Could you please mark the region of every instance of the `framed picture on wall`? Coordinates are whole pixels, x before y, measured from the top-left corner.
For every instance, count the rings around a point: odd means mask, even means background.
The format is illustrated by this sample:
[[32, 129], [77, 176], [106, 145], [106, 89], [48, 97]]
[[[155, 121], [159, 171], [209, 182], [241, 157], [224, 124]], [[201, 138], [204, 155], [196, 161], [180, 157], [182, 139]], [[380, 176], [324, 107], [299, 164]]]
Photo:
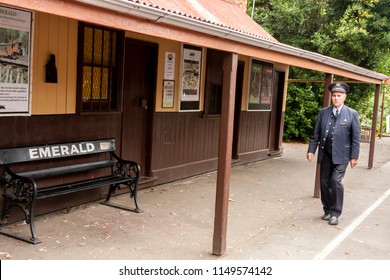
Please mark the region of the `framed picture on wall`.
[[165, 108], [173, 108], [174, 106], [174, 92], [175, 82], [172, 80], [164, 80], [163, 83], [163, 98], [162, 107]]
[[165, 52], [165, 56], [164, 71], [164, 79], [167, 80], [174, 80], [175, 78], [175, 62], [176, 54], [173, 52]]
[[249, 89], [248, 98], [248, 110], [271, 110], [272, 91], [274, 67], [273, 64], [254, 59], [252, 59], [251, 63], [249, 84], [248, 91]]
[[32, 12], [21, 10], [15, 8], [0, 6], [1, 11], [0, 16], [0, 63], [2, 66], [0, 76], [0, 116], [17, 115], [30, 115], [30, 98], [31, 44], [32, 22]]
[[202, 48], [188, 45], [183, 45], [182, 51], [181, 70], [181, 76], [180, 99], [180, 110], [191, 110], [196, 111], [200, 109], [200, 94], [201, 80], [202, 58]]

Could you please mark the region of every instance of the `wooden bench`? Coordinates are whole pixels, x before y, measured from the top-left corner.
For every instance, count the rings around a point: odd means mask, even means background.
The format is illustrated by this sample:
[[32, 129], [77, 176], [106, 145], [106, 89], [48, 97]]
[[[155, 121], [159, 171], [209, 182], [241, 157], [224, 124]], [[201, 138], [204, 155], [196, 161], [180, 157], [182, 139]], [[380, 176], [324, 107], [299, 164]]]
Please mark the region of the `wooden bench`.
[[[3, 210], [0, 217], [1, 227], [5, 225], [13, 208], [19, 208], [23, 211], [26, 222], [30, 226], [31, 236], [30, 240], [21, 236], [1, 229], [0, 233], [21, 240], [34, 244], [40, 243], [35, 230], [34, 219], [34, 214], [37, 200], [103, 187], [109, 186], [108, 194], [102, 204], [139, 213], [143, 211], [138, 207], [137, 194], [137, 186], [140, 174], [140, 167], [136, 162], [122, 159], [115, 154], [115, 139], [98, 140], [47, 145], [28, 147], [0, 149], [0, 163], [3, 170], [1, 178], [1, 183], [3, 190]], [[120, 186], [127, 186], [130, 191], [130, 197], [134, 199], [135, 208], [131, 208], [111, 203], [110, 199], [112, 195]]]

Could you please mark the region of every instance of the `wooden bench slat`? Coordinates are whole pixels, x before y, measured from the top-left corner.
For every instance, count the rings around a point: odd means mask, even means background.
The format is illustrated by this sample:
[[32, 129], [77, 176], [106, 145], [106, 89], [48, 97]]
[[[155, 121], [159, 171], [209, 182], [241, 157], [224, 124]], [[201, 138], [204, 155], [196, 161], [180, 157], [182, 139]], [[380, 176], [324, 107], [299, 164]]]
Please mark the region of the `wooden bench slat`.
[[132, 178], [125, 178], [118, 176], [108, 176], [106, 177], [96, 178], [96, 179], [79, 182], [68, 184], [59, 185], [55, 187], [46, 188], [38, 189], [37, 194], [37, 199], [47, 198], [75, 192], [106, 186], [113, 184], [118, 184], [122, 183], [136, 181]]
[[103, 161], [77, 164], [51, 168], [24, 172], [18, 173], [18, 175], [35, 179], [40, 179], [65, 175], [83, 172], [98, 169], [109, 167], [113, 166], [116, 161], [112, 160], [107, 160]]

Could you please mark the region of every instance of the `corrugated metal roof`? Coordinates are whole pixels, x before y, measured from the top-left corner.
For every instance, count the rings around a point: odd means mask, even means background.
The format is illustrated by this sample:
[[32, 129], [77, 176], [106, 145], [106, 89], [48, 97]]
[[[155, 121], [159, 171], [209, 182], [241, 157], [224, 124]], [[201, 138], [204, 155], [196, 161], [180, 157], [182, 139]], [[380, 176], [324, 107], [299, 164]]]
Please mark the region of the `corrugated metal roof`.
[[[287, 45], [279, 42], [248, 16], [243, 7], [235, 2], [242, 0], [74, 0], [80, 2], [125, 14], [142, 18], [147, 20], [174, 26], [193, 31], [214, 36], [235, 42], [245, 44], [274, 52], [276, 54], [284, 54], [291, 58], [288, 62], [289, 65], [305, 68], [337, 75], [361, 81], [378, 84], [383, 83], [390, 84], [390, 76], [360, 67], [344, 61]], [[279, 57], [280, 61], [273, 57], [274, 61], [282, 63], [287, 63], [285, 57]]]
[[153, 8], [183, 16], [212, 24], [218, 26], [233, 30], [242, 33], [276, 42], [278, 41], [254, 21], [245, 13], [245, 7], [236, 2], [241, 2], [243, 1], [225, 0], [146, 0], [142, 1], [136, 0], [126, 0], [126, 1], [143, 5]]

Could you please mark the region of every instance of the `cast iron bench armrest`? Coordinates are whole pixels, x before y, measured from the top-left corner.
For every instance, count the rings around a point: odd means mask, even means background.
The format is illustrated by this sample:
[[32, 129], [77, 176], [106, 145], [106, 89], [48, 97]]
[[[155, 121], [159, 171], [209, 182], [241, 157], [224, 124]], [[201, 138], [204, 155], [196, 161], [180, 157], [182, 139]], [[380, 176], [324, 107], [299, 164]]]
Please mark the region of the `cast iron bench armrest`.
[[[11, 198], [19, 203], [23, 202], [26, 203], [31, 203], [36, 200], [38, 188], [35, 180], [31, 178], [15, 173], [7, 166], [5, 164], [4, 169], [4, 174], [1, 179], [3, 185], [4, 183], [3, 197], [7, 198]], [[5, 204], [8, 203], [6, 199]]]
[[139, 164], [134, 161], [129, 160], [125, 160], [119, 157], [119, 156], [112, 152], [111, 154], [114, 159], [117, 160], [116, 166], [116, 170], [114, 170], [114, 174], [119, 175], [123, 177], [136, 177], [138, 181], [138, 179], [140, 175], [140, 168]]

